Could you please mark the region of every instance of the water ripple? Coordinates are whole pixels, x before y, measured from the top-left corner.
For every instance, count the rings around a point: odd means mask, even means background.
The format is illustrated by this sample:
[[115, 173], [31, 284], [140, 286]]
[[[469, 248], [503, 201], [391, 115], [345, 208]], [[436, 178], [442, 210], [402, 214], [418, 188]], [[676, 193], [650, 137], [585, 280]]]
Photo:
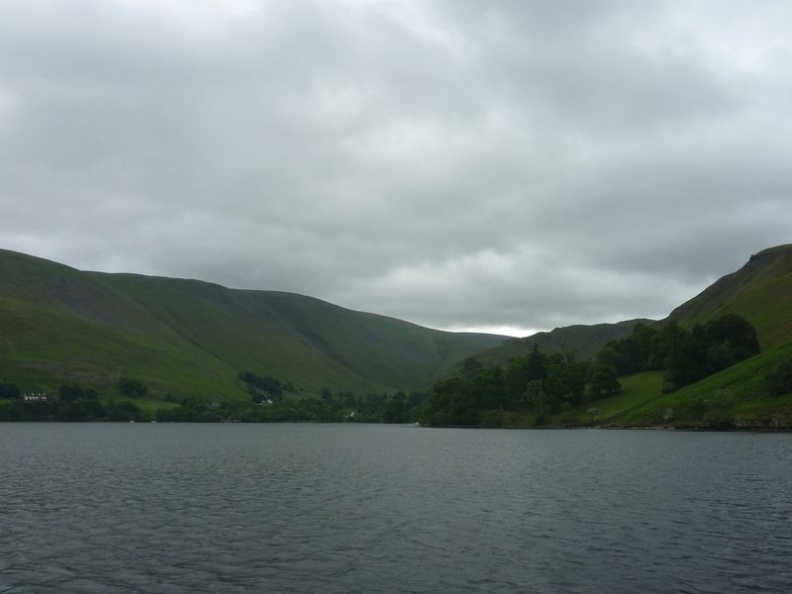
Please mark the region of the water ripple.
[[242, 425], [3, 425], [0, 435], [0, 593], [98, 592], [177, 593], [195, 592], [394, 593], [476, 592], [511, 593], [687, 592], [691, 593], [792, 592], [792, 572], [788, 559], [792, 544], [792, 480], [788, 471], [792, 436], [692, 434], [650, 432], [430, 430], [388, 426]]

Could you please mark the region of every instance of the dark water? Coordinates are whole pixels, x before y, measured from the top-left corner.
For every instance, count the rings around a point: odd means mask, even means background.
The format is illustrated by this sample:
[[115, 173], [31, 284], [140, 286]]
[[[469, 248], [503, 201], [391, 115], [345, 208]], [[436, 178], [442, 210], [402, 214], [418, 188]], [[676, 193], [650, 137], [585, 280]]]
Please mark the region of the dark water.
[[497, 592], [509, 593], [792, 592], [792, 434], [726, 434], [585, 430], [555, 431], [437, 430], [400, 426], [322, 425], [218, 425], [0, 424], [0, 593], [97, 592], [183, 593], [190, 592], [394, 593]]

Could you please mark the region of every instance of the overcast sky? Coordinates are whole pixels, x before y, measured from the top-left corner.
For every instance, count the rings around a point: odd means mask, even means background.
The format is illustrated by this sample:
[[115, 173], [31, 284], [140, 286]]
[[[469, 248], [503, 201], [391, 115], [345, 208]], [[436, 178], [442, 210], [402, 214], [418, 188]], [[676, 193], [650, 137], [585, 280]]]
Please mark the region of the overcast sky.
[[792, 241], [792, 8], [789, 1], [479, 0], [0, 0], [0, 246], [86, 269], [197, 278], [237, 288], [285, 290], [314, 296], [351, 308], [389, 315], [435, 328], [492, 330], [520, 335], [565, 325], [662, 317], [762, 249]]

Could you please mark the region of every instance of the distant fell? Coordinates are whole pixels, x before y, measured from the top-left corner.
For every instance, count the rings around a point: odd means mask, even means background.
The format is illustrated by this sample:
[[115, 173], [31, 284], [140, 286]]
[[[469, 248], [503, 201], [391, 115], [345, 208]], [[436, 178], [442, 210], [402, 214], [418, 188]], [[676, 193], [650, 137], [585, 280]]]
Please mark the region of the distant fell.
[[558, 328], [548, 332], [541, 332], [527, 337], [508, 340], [502, 344], [490, 350], [477, 355], [476, 359], [486, 365], [507, 365], [510, 359], [529, 353], [536, 346], [542, 351], [548, 353], [558, 352], [574, 354], [577, 359], [584, 360], [594, 356], [609, 340], [626, 338], [630, 335], [634, 327], [640, 323], [649, 325], [656, 322], [646, 319], [636, 319], [615, 323], [606, 323], [591, 325], [575, 325]]
[[501, 343], [506, 337], [482, 334], [441, 332], [380, 315], [353, 311], [311, 297], [276, 291], [233, 290], [208, 282], [128, 274], [113, 274], [82, 271], [50, 261], [0, 249], [0, 381], [13, 382], [27, 389], [53, 389], [64, 382], [78, 382], [111, 390], [120, 375], [139, 378], [152, 388], [153, 395], [178, 397], [247, 398], [236, 374], [244, 370], [277, 378], [311, 394], [325, 388], [358, 392], [408, 390], [426, 385], [456, 361]]

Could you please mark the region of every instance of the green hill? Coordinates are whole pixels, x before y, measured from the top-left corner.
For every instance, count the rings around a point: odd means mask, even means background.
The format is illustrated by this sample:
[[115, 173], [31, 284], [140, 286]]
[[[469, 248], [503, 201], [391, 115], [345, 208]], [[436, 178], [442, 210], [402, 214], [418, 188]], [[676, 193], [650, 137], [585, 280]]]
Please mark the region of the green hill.
[[611, 411], [612, 415], [602, 415], [605, 424], [632, 426], [707, 427], [716, 429], [743, 428], [792, 428], [792, 393], [776, 395], [768, 391], [765, 381], [767, 374], [782, 365], [792, 363], [792, 339], [780, 344], [769, 348], [762, 353], [670, 394], [661, 394], [656, 385], [642, 385], [633, 392], [634, 397], [629, 406]]
[[784, 245], [765, 250], [751, 257], [742, 268], [718, 280], [694, 298], [675, 309], [660, 325], [672, 320], [687, 327], [729, 314], [737, 314], [749, 320], [755, 327], [762, 347], [762, 353], [670, 394], [661, 394], [662, 377], [659, 373], [639, 374], [639, 378], [621, 378], [623, 384], [631, 387], [622, 395], [613, 397], [597, 406], [606, 412], [599, 416], [602, 423], [631, 426], [663, 426], [730, 428], [765, 428], [792, 427], [792, 384], [786, 394], [774, 394], [768, 387], [766, 378], [784, 366], [792, 366], [792, 245]]
[[512, 358], [530, 353], [536, 345], [543, 352], [550, 353], [556, 352], [565, 353], [572, 353], [579, 359], [587, 359], [595, 355], [600, 348], [610, 340], [626, 338], [630, 335], [635, 325], [640, 323], [647, 324], [653, 324], [653, 320], [640, 319], [615, 323], [606, 323], [591, 325], [576, 325], [558, 328], [548, 332], [541, 332], [527, 337], [511, 339], [498, 346], [476, 355], [476, 359], [484, 365], [506, 365]]
[[236, 378], [239, 371], [248, 370], [293, 384], [299, 391], [317, 393], [324, 387], [357, 392], [407, 390], [423, 386], [460, 359], [502, 343], [504, 336], [441, 332], [379, 315], [351, 311], [311, 297], [274, 291], [234, 290], [206, 282], [125, 274], [86, 272], [23, 254], [0, 250], [0, 382], [12, 382], [27, 390], [53, 390], [63, 382], [80, 382], [105, 392], [114, 389], [119, 375], [136, 377], [148, 384], [154, 397], [177, 397], [248, 398]]
[[[738, 271], [722, 278], [660, 322], [630, 321], [623, 324], [564, 328], [525, 339], [509, 341], [457, 367], [455, 376], [436, 383], [420, 419], [429, 424], [454, 424], [530, 426], [540, 424], [555, 426], [586, 425], [643, 427], [668, 426], [687, 428], [792, 428], [792, 245], [763, 250]], [[708, 338], [706, 324], [712, 320], [721, 332], [747, 330], [752, 340], [754, 328], [763, 350], [756, 355], [756, 339], [742, 343], [743, 355], [729, 341], [735, 338]], [[617, 339], [590, 364], [580, 362], [587, 352], [592, 354], [611, 339]], [[616, 378], [617, 370], [653, 370]], [[577, 361], [562, 356], [569, 351], [578, 353]], [[638, 322], [645, 326], [638, 334], [631, 334]], [[539, 351], [530, 352], [535, 344]]]
[[723, 277], [711, 285], [700, 294], [671, 312], [668, 320], [675, 320], [684, 326], [703, 322], [734, 312], [748, 319], [756, 329], [763, 347], [780, 343], [792, 338], [792, 243], [767, 249], [750, 257], [749, 261], [737, 271]]
[[[763, 352], [684, 388], [663, 395], [663, 372], [655, 371], [620, 378], [622, 392], [543, 417], [548, 424], [589, 424], [595, 416], [597, 424], [617, 426], [737, 427], [792, 428], [792, 244], [756, 253], [739, 271], [726, 275], [659, 322], [640, 320], [590, 326], [573, 326], [506, 342], [501, 336], [439, 332], [378, 315], [351, 311], [313, 298], [281, 292], [234, 290], [206, 282], [135, 275], [85, 272], [29, 256], [0, 250], [0, 384], [14, 383], [26, 390], [54, 391], [60, 384], [75, 382], [98, 389], [101, 395], [116, 396], [119, 376], [136, 378], [149, 386], [149, 400], [137, 401], [141, 407], [162, 407], [161, 399], [194, 396], [208, 401], [251, 403], [238, 374], [243, 369], [293, 385], [297, 396], [319, 394], [325, 386], [336, 392], [377, 393], [420, 388], [464, 370], [454, 366], [472, 356], [484, 366], [506, 366], [510, 358], [528, 354], [536, 344], [543, 353], [574, 352], [579, 360], [592, 356], [607, 340], [627, 338], [638, 322], [659, 329], [672, 320], [687, 328], [733, 313], [745, 317], [756, 327]], [[536, 414], [514, 415], [500, 409], [488, 418], [502, 424], [530, 424], [538, 421]], [[386, 410], [388, 418], [406, 420], [419, 404], [394, 399]], [[380, 418], [357, 402], [344, 400], [343, 408]], [[768, 376], [787, 379], [768, 383]]]

